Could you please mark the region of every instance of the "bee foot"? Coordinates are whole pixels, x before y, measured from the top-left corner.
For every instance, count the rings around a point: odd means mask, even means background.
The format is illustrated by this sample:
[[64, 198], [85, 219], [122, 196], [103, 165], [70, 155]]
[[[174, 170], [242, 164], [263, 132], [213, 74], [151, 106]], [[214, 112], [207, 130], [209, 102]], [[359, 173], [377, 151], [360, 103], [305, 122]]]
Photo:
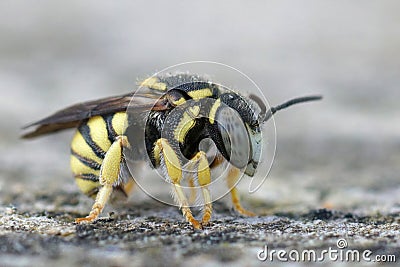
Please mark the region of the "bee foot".
[[201, 230], [202, 228], [202, 224], [201, 224], [196, 220], [194, 219], [189, 221], [193, 227], [194, 229]]
[[97, 218], [92, 216], [88, 216], [86, 217], [80, 218], [76, 218], [75, 221], [75, 223], [80, 224], [85, 224], [94, 222], [96, 219]]
[[236, 210], [240, 213], [239, 214], [249, 217], [253, 217], [258, 215], [257, 214], [253, 212], [246, 210], [242, 208], [243, 209], [238, 209]]

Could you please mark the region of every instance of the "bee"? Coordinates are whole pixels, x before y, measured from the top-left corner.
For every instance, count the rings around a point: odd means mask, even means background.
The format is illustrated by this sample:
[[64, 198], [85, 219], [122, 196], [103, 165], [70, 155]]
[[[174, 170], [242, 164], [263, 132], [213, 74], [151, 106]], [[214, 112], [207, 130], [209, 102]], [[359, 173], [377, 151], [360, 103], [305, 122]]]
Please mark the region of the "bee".
[[[322, 96], [311, 96], [296, 98], [268, 110], [260, 97], [253, 95], [246, 97], [239, 93], [231, 91], [198, 75], [192, 74], [168, 74], [149, 77], [139, 84], [141, 89], [124, 95], [110, 97], [76, 104], [61, 110], [48, 117], [28, 125], [24, 128], [36, 127], [21, 138], [32, 138], [70, 128], [77, 128], [72, 140], [70, 165], [76, 182], [81, 191], [95, 200], [90, 212], [86, 217], [76, 219], [76, 223], [89, 223], [96, 220], [113, 193], [121, 192], [127, 197], [132, 190], [135, 181], [127, 168], [127, 154], [131, 155], [132, 160], [141, 160], [150, 159], [150, 167], [156, 169], [160, 168], [172, 186], [176, 200], [186, 220], [196, 229], [200, 229], [210, 221], [212, 213], [212, 199], [208, 187], [212, 179], [212, 170], [226, 160], [229, 164], [226, 180], [229, 189], [234, 209], [240, 214], [250, 216], [256, 215], [243, 208], [240, 202], [238, 190], [235, 186], [243, 171], [247, 176], [254, 176], [258, 167], [263, 141], [261, 133], [263, 124], [276, 112], [297, 103], [319, 100]], [[183, 169], [190, 162], [195, 174], [189, 178], [189, 186], [194, 187], [197, 183], [201, 189], [204, 204], [201, 222], [194, 218], [187, 198], [182, 187], [182, 182], [185, 175]], [[207, 156], [207, 149], [201, 149], [200, 142], [206, 138], [211, 139], [217, 148], [217, 156], [210, 160]], [[144, 135], [137, 134], [140, 129], [145, 131]], [[236, 126], [239, 122], [243, 125], [241, 130]], [[248, 150], [248, 155], [243, 156], [243, 150]], [[236, 114], [235, 120], [229, 110]], [[243, 147], [245, 142], [250, 147]]]

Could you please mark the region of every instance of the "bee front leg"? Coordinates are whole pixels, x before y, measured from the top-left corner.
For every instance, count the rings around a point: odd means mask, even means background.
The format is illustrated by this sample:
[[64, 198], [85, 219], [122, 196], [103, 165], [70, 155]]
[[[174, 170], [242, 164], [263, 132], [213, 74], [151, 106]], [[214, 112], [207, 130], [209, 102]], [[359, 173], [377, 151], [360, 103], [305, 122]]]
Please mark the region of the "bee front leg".
[[230, 190], [231, 198], [234, 207], [236, 211], [240, 213], [241, 215], [250, 216], [256, 216], [256, 214], [243, 208], [240, 203], [240, 196], [238, 191], [236, 187], [236, 183], [237, 183], [241, 173], [239, 169], [231, 165], [229, 168], [227, 179], [227, 185]]
[[209, 163], [205, 152], [200, 151], [192, 158], [188, 167], [190, 168], [188, 180], [188, 185], [190, 190], [190, 194], [189, 203], [194, 204], [196, 197], [196, 186], [194, 181], [195, 177], [194, 178], [194, 173], [196, 173], [196, 177], [201, 188], [203, 198], [204, 202], [203, 212], [202, 225], [207, 225], [211, 218], [212, 212], [212, 201], [210, 193], [208, 187], [211, 181], [211, 175]]
[[89, 223], [94, 221], [101, 213], [103, 209], [108, 201], [111, 194], [113, 190], [113, 186], [118, 180], [119, 175], [120, 171], [120, 165], [122, 158], [122, 151], [123, 147], [129, 147], [129, 143], [126, 136], [119, 136], [116, 140], [111, 146], [107, 152], [102, 163], [100, 171], [100, 175], [99, 179], [102, 186], [99, 191], [96, 198], [95, 202], [88, 216], [83, 218], [78, 218], [74, 221], [77, 223]]
[[196, 162], [197, 162], [197, 170], [198, 181], [202, 191], [204, 202], [203, 216], [202, 221], [202, 225], [206, 225], [210, 221], [212, 213], [212, 201], [210, 193], [208, 187], [211, 181], [211, 175], [210, 170], [209, 163], [206, 156], [206, 153], [200, 150], [192, 160]]
[[160, 156], [162, 152], [163, 157], [169, 177], [173, 184], [173, 188], [177, 197], [177, 201], [179, 205], [186, 220], [196, 229], [201, 229], [201, 225], [193, 216], [191, 211], [189, 207], [188, 201], [180, 184], [182, 177], [182, 169], [180, 161], [174, 150], [166, 139], [160, 138], [155, 145], [154, 151], [154, 155], [156, 162], [160, 162]]

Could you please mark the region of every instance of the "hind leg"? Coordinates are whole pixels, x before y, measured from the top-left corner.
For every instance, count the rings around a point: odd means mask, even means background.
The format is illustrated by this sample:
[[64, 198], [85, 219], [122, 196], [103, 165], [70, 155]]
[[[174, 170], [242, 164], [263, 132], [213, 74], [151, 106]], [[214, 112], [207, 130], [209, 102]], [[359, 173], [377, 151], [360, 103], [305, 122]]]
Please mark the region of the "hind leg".
[[78, 218], [74, 221], [77, 223], [87, 223], [92, 222], [97, 219], [100, 214], [108, 201], [113, 190], [113, 186], [118, 180], [120, 169], [120, 165], [122, 158], [122, 148], [129, 146], [129, 143], [126, 136], [119, 136], [115, 142], [111, 146], [107, 152], [105, 156], [102, 164], [100, 170], [100, 175], [99, 179], [101, 187], [98, 192], [96, 198], [95, 202], [93, 206], [89, 215], [83, 218]]

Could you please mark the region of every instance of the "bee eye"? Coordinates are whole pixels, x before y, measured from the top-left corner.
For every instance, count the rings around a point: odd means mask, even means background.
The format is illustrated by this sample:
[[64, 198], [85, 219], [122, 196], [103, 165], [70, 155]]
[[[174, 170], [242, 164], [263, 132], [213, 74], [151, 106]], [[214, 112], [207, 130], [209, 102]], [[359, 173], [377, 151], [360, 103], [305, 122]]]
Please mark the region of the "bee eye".
[[218, 123], [218, 127], [223, 141], [224, 149], [227, 153], [229, 158], [230, 163], [239, 168], [244, 168], [247, 164], [251, 156], [251, 145], [248, 134], [247, 129], [239, 113], [235, 110], [227, 106], [219, 111], [217, 115], [216, 120]]

